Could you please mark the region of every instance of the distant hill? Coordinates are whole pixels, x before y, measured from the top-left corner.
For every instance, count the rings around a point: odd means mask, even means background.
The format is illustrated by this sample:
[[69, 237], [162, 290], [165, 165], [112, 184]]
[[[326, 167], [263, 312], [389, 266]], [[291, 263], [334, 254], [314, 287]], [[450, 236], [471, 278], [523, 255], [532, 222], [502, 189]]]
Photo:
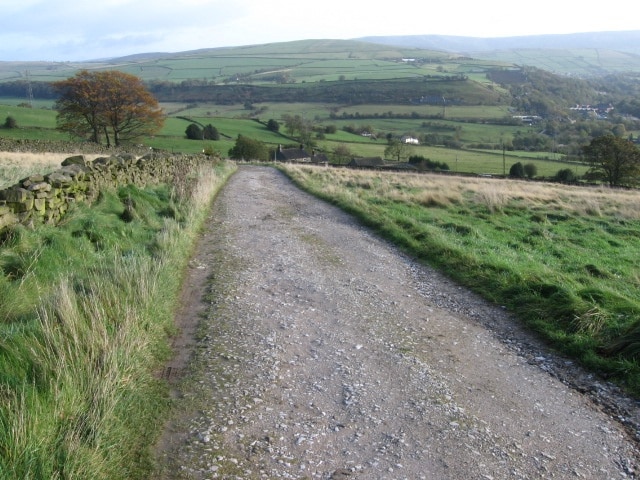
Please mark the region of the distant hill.
[[627, 71], [640, 72], [640, 30], [615, 32], [597, 32], [484, 38], [476, 37], [432, 35], [390, 36], [373, 36], [360, 38], [357, 40], [399, 47], [436, 50], [490, 60], [533, 66], [557, 73], [564, 73], [588, 76]]
[[[474, 51], [465, 48], [497, 47], [510, 39], [469, 39], [465, 37], [431, 37], [430, 49], [358, 40], [332, 40], [322, 39], [207, 49], [171, 53], [153, 52], [91, 62], [0, 62], [0, 98], [48, 100], [56, 98], [50, 82], [73, 76], [79, 69], [102, 70], [115, 69], [135, 75], [143, 80], [157, 99], [163, 102], [234, 104], [284, 103], [309, 102], [343, 105], [388, 104], [433, 104], [445, 100], [448, 105], [476, 105], [509, 106], [523, 111], [550, 114], [571, 105], [615, 102], [621, 107], [624, 98], [638, 98], [637, 76], [640, 71], [640, 55], [619, 50], [559, 48], [565, 43], [558, 41], [558, 48], [532, 48]], [[400, 42], [415, 37], [375, 37], [376, 41]], [[617, 75], [615, 81], [604, 76], [608, 73], [634, 70], [635, 75]], [[517, 45], [536, 44], [533, 40], [519, 39]], [[625, 111], [636, 113], [636, 109], [627, 106]]]
[[405, 47], [439, 50], [460, 53], [474, 53], [498, 50], [521, 49], [606, 49], [624, 52], [640, 54], [640, 30], [634, 31], [608, 32], [577, 33], [573, 34], [557, 34], [484, 38], [476, 37], [432, 35], [392, 36], [376, 36], [364, 37], [357, 40], [375, 43]]
[[[49, 82], [67, 78], [81, 69], [118, 69], [138, 76], [146, 81], [156, 80], [178, 82], [204, 78], [217, 81], [230, 80], [250, 74], [254, 77], [252, 81], [260, 82], [267, 76], [278, 72], [296, 76], [297, 81], [317, 81], [320, 76], [336, 76], [344, 74], [350, 76], [355, 72], [362, 78], [370, 75], [366, 70], [378, 71], [382, 67], [375, 62], [398, 61], [404, 57], [417, 55], [416, 50], [352, 40], [316, 39], [243, 46], [210, 48], [178, 52], [158, 52], [140, 53], [121, 57], [78, 62], [0, 62], [0, 82], [25, 81], [28, 73], [31, 80]], [[421, 51], [418, 56], [435, 60], [447, 59], [449, 55], [443, 52]], [[307, 72], [299, 72], [303, 66]]]
[[[0, 83], [20, 81], [49, 82], [70, 77], [80, 69], [103, 69], [116, 68], [139, 76], [146, 81], [154, 80], [176, 82], [204, 78], [218, 82], [239, 79], [260, 83], [279, 74], [289, 76], [283, 80], [307, 81], [330, 80], [335, 77], [384, 78], [430, 73], [417, 71], [401, 73], [397, 61], [403, 58], [416, 58], [434, 64], [441, 62], [449, 64], [446, 70], [464, 72], [476, 69], [479, 62], [486, 66], [533, 66], [553, 73], [589, 77], [624, 72], [640, 73], [640, 30], [623, 32], [600, 32], [575, 34], [485, 38], [441, 35], [378, 36], [349, 40], [315, 39], [231, 47], [209, 48], [180, 52], [144, 52], [123, 57], [81, 62], [0, 62]], [[454, 68], [451, 63], [460, 64]]]

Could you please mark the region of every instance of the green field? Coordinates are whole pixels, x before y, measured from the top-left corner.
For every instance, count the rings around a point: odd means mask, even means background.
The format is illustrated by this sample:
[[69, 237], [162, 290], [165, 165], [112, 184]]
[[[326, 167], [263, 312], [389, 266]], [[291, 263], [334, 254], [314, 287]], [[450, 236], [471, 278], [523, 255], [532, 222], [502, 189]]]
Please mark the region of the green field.
[[[0, 104], [0, 112], [2, 123], [6, 117], [11, 116], [16, 120], [19, 127], [35, 129], [38, 128], [50, 130], [55, 129], [57, 112], [51, 109], [52, 105], [50, 101], [46, 108], [27, 108], [15, 105], [7, 104]], [[10, 130], [2, 129], [0, 133], [3, 137], [10, 132]], [[14, 133], [18, 135], [19, 131]]]
[[[83, 67], [92, 70], [117, 69], [139, 76], [162, 103], [167, 116], [165, 128], [152, 138], [140, 139], [141, 144], [170, 151], [198, 152], [211, 147], [225, 157], [239, 134], [249, 136], [274, 148], [279, 144], [299, 144], [300, 137], [283, 129], [276, 135], [246, 120], [251, 119], [283, 121], [286, 116], [299, 115], [313, 129], [335, 125], [340, 133], [312, 136], [314, 147], [329, 155], [342, 143], [347, 144], [353, 156], [383, 156], [387, 136], [418, 135], [430, 146], [418, 149], [417, 154], [448, 163], [451, 168], [461, 172], [503, 174], [511, 165], [502, 164], [507, 160], [542, 162], [538, 166], [539, 176], [549, 176], [557, 173], [556, 164], [546, 160], [562, 160], [555, 145], [575, 157], [591, 138], [622, 125], [627, 135], [640, 135], [640, 124], [629, 114], [610, 120], [583, 119], [568, 109], [576, 103], [602, 101], [634, 103], [623, 98], [636, 92], [626, 84], [613, 84], [617, 90], [602, 96], [608, 87], [588, 85], [572, 78], [542, 74], [521, 68], [527, 63], [518, 58], [506, 62], [500, 58], [478, 58], [436, 51], [345, 40], [303, 40], [299, 41], [161, 54], [144, 54], [94, 63], [0, 62], [0, 86], [14, 84], [0, 100], [6, 113], [15, 115], [21, 128], [17, 131], [0, 130], [2, 137], [45, 139], [55, 124], [55, 113], [41, 114], [40, 110], [53, 107], [53, 100], [33, 99], [34, 112], [15, 110], [27, 97], [27, 77], [34, 84], [67, 78]], [[550, 138], [553, 131], [554, 146], [544, 146], [549, 152], [511, 152], [504, 158], [492, 150], [511, 143], [515, 135]], [[220, 141], [205, 145], [183, 138], [187, 124], [176, 117], [187, 117], [204, 125], [211, 124], [224, 134]], [[577, 62], [583, 69], [597, 61], [592, 52], [567, 51], [565, 57], [549, 56], [550, 67], [564, 63], [568, 69]], [[539, 124], [514, 126], [513, 116], [531, 108], [549, 112]], [[341, 132], [345, 128], [372, 130], [379, 139], [375, 142]], [[616, 61], [616, 55], [602, 51], [602, 64]], [[545, 50], [518, 53], [543, 60]], [[61, 139], [52, 130], [50, 138]]]
[[[173, 54], [131, 56], [112, 61], [75, 63], [19, 62], [0, 62], [0, 81], [24, 80], [28, 71], [32, 81], [54, 81], [70, 77], [79, 69], [118, 69], [137, 76], [145, 80], [161, 80], [173, 82], [196, 79], [220, 82], [240, 76], [250, 76], [252, 81], [257, 83], [274, 81], [269, 78], [273, 75], [288, 74], [290, 79], [300, 82], [338, 79], [341, 75], [347, 78], [378, 79], [437, 74], [437, 67], [445, 63], [450, 71], [458, 70], [460, 63], [449, 55], [441, 52], [383, 46], [363, 42], [332, 40], [306, 40], [296, 42], [213, 49]], [[428, 60], [418, 68], [401, 61], [401, 58], [416, 57]], [[497, 61], [494, 65], [503, 64]]]
[[[28, 73], [32, 81], [56, 81], [72, 76], [78, 69], [104, 69], [117, 68], [147, 80], [160, 80], [174, 82], [196, 79], [220, 82], [231, 79], [238, 75], [251, 77], [253, 83], [269, 82], [273, 75], [286, 74], [290, 80], [299, 82], [330, 81], [342, 77], [346, 79], [376, 79], [463, 73], [481, 82], [486, 70], [517, 65], [530, 65], [561, 74], [590, 76], [611, 72], [640, 71], [637, 55], [605, 49], [506, 49], [477, 53], [474, 58], [438, 51], [343, 40], [304, 40], [290, 42], [199, 50], [190, 52], [133, 55], [108, 61], [84, 62], [0, 62], [0, 82], [25, 79]], [[418, 62], [402, 62], [403, 58], [413, 58]]]
[[607, 72], [619, 72], [640, 71], [640, 66], [637, 53], [625, 52], [620, 52], [603, 48], [599, 49], [541, 49], [532, 48], [509, 51], [505, 50], [497, 52], [487, 52], [482, 56], [489, 60], [536, 66], [545, 70], [562, 74], [587, 76], [592, 75], [601, 75]]
[[[458, 135], [463, 144], [487, 143], [499, 145], [503, 141], [509, 141], [517, 131], [528, 128], [464, 121], [410, 118], [412, 110], [404, 106], [382, 106], [366, 105], [359, 109], [351, 108], [336, 111], [333, 106], [320, 104], [267, 104], [253, 106], [259, 113], [239, 105], [224, 106], [200, 104], [196, 106], [181, 104], [163, 104], [164, 111], [169, 112], [162, 130], [152, 138], [140, 139], [143, 145], [172, 152], [196, 153], [210, 147], [225, 157], [239, 135], [257, 139], [273, 149], [280, 145], [295, 145], [299, 141], [288, 136], [283, 124], [279, 133], [269, 131], [264, 124], [268, 119], [273, 118], [281, 122], [284, 115], [298, 115], [316, 125], [335, 125], [337, 132], [314, 140], [318, 150], [323, 151], [331, 158], [336, 147], [346, 144], [353, 157], [384, 156], [387, 134], [394, 135], [436, 133], [444, 135]], [[540, 177], [550, 177], [563, 168], [574, 168], [577, 175], [582, 175], [587, 168], [583, 165], [562, 163], [562, 156], [547, 152], [521, 152], [494, 150], [457, 149], [434, 146], [411, 146], [410, 154], [449, 164], [451, 172], [503, 175], [515, 162], [534, 163]], [[42, 108], [28, 108], [10, 104], [0, 106], [0, 115], [15, 117], [19, 129], [0, 129], [0, 138], [51, 140], [69, 140], [68, 136], [56, 130], [56, 113], [49, 104]], [[203, 125], [211, 124], [222, 134], [219, 141], [186, 140], [185, 131], [190, 122], [187, 118]], [[486, 121], [506, 114], [502, 107], [452, 107], [451, 111], [465, 117], [481, 118], [484, 113]], [[343, 131], [344, 126], [367, 127], [381, 134], [376, 140]], [[408, 118], [382, 118], [390, 113], [410, 116]], [[348, 116], [353, 115], [357, 118], [343, 119], [342, 111]]]
[[[455, 172], [503, 175], [514, 162], [535, 163], [539, 176], [551, 177], [563, 166], [561, 156], [551, 152], [499, 152], [499, 145], [510, 143], [517, 133], [535, 132], [537, 127], [507, 125], [512, 114], [507, 87], [492, 82], [486, 73], [496, 69], [510, 70], [515, 66], [501, 61], [469, 58], [434, 51], [385, 46], [362, 42], [330, 40], [306, 40], [297, 42], [203, 50], [188, 53], [132, 56], [111, 62], [85, 64], [0, 64], [0, 80], [25, 79], [28, 72], [31, 81], [50, 81], [68, 77], [79, 68], [104, 69], [116, 68], [135, 75], [146, 81], [178, 85], [182, 82], [205, 86], [267, 86], [274, 89], [289, 88], [291, 95], [312, 85], [306, 94], [318, 96], [318, 102], [252, 101], [249, 91], [246, 103], [169, 102], [161, 104], [167, 116], [164, 128], [153, 137], [140, 139], [139, 143], [155, 148], [175, 152], [197, 152], [212, 148], [225, 157], [239, 135], [247, 136], [265, 143], [270, 148], [297, 144], [301, 141], [283, 127], [286, 116], [300, 116], [311, 128], [336, 127], [337, 133], [312, 134], [313, 148], [322, 151], [331, 158], [336, 148], [346, 146], [353, 157], [384, 156], [388, 136], [430, 136], [432, 145], [412, 148], [411, 154], [446, 163]], [[15, 117], [20, 128], [16, 130], [0, 129], [0, 136], [9, 138], [64, 139], [55, 129], [55, 112], [51, 110], [54, 101], [35, 100], [33, 110], [16, 107], [25, 100], [9, 97], [0, 111]], [[186, 118], [203, 125], [212, 124], [221, 134], [220, 141], [204, 142], [185, 139], [185, 131], [190, 122]], [[381, 96], [392, 95], [402, 100], [381, 104], [357, 103], [359, 90], [382, 88]], [[420, 104], [414, 97], [416, 89], [447, 97], [446, 105]], [[281, 122], [280, 133], [269, 132], [264, 125], [270, 118]], [[368, 130], [376, 135], [376, 140], [345, 132], [345, 128], [355, 130]], [[350, 104], [321, 100], [333, 97], [354, 99]], [[579, 174], [584, 173], [584, 166], [569, 164]], [[458, 146], [462, 148], [443, 148], [443, 145]]]

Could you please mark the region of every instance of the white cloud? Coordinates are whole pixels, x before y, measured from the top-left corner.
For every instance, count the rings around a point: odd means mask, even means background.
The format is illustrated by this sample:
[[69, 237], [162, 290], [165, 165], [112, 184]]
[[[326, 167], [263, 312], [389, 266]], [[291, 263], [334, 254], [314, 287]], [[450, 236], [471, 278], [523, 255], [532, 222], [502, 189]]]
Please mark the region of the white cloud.
[[363, 0], [324, 0], [320, 2], [304, 2], [289, 0], [181, 0], [104, 0], [96, 1], [76, 0], [61, 2], [37, 0], [20, 0], [3, 6], [3, 27], [0, 31], [0, 60], [80, 60], [153, 51], [175, 51], [236, 45], [244, 45], [314, 38], [355, 38], [363, 36], [440, 34], [444, 35], [497, 36], [635, 29], [634, 4], [629, 0], [620, 0], [614, 9], [604, 9], [594, 12], [570, 2], [544, 0], [516, 5], [507, 0], [489, 0], [465, 3], [454, 2], [418, 3], [402, 0], [384, 6]]

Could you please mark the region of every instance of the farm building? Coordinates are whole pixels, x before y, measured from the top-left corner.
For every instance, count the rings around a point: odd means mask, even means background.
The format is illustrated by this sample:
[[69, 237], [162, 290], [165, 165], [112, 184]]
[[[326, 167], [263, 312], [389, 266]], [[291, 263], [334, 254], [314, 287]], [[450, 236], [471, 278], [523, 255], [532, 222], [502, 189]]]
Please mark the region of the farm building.
[[322, 153], [316, 152], [314, 149], [310, 155], [301, 144], [299, 148], [284, 148], [280, 144], [274, 154], [274, 160], [276, 161], [292, 163], [310, 163], [319, 164], [328, 163], [328, 158]]
[[410, 136], [404, 136], [401, 138], [401, 142], [407, 144], [419, 145], [419, 141], [417, 138]]

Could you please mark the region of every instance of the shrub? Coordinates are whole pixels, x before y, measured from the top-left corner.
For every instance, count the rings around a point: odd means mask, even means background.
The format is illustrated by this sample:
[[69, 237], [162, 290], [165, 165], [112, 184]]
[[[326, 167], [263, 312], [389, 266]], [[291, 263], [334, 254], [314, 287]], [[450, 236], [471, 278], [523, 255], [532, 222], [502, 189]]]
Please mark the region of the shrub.
[[448, 164], [444, 162], [434, 161], [419, 155], [409, 157], [408, 163], [415, 166], [420, 169], [425, 170], [442, 171], [446, 171], [450, 170]]
[[267, 123], [267, 129], [274, 132], [278, 132], [280, 128], [280, 127], [279, 123], [275, 120], [274, 119], [270, 119]]
[[525, 176], [528, 178], [534, 178], [537, 174], [537, 166], [532, 163], [528, 163], [523, 166]]
[[204, 127], [204, 128], [202, 132], [203, 138], [209, 140], [217, 141], [220, 137], [220, 135], [218, 131], [215, 127], [210, 124], [209, 124]]
[[262, 142], [240, 135], [239, 134], [235, 144], [229, 151], [230, 158], [240, 160], [250, 160], [269, 161], [269, 152], [266, 146]]
[[572, 169], [566, 168], [567, 169], [562, 169], [557, 172], [553, 180], [563, 183], [575, 183], [577, 179]]
[[513, 178], [524, 178], [525, 176], [525, 172], [523, 164], [520, 162], [516, 162], [518, 163], [513, 164], [510, 169], [509, 172], [509, 176]]
[[197, 125], [193, 123], [191, 123], [186, 129], [185, 133], [187, 138], [193, 140], [203, 140], [203, 132], [201, 128]]
[[17, 122], [15, 118], [11, 116], [7, 116], [4, 124], [3, 127], [7, 129], [12, 129], [17, 128]]

